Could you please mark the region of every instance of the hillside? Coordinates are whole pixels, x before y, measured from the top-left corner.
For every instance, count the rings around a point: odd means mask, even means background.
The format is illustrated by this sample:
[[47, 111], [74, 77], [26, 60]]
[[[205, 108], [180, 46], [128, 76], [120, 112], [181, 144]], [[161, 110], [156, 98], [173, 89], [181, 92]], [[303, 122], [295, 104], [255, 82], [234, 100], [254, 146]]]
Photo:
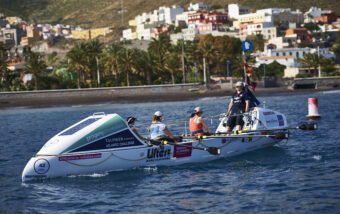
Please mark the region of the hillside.
[[[121, 11], [121, 0], [115, 0], [35, 0], [0, 0], [0, 11], [8, 15], [17, 15], [31, 22], [40, 23], [60, 23], [78, 25], [85, 27], [117, 26], [121, 25], [122, 18]], [[326, 9], [331, 9], [334, 11], [340, 11], [340, 7], [339, 0], [308, 0], [304, 1], [288, 0], [206, 0], [205, 3], [212, 5], [219, 5], [223, 7], [229, 3], [237, 3], [248, 6], [254, 9], [273, 7], [289, 7], [293, 9], [299, 9], [303, 11], [307, 10], [312, 6], [317, 6]], [[123, 0], [124, 10], [124, 24], [126, 27], [128, 20], [143, 12], [151, 11], [160, 6], [168, 6], [176, 4], [186, 6], [191, 2], [197, 2], [199, 1], [179, 0]]]

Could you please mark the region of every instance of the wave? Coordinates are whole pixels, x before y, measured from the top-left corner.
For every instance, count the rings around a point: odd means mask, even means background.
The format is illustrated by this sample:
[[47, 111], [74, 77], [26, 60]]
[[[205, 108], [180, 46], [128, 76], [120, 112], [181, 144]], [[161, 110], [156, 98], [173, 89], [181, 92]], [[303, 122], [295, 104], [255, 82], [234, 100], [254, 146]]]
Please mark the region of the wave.
[[321, 93], [325, 94], [329, 94], [340, 93], [340, 90], [331, 90], [329, 91], [324, 91]]
[[322, 156], [320, 155], [314, 155], [312, 158], [315, 160], [320, 161], [322, 158]]
[[105, 172], [107, 173], [95, 173], [91, 174], [79, 175], [73, 175], [67, 176], [71, 178], [80, 177], [94, 177], [92, 178], [103, 177], [109, 175], [109, 173]]

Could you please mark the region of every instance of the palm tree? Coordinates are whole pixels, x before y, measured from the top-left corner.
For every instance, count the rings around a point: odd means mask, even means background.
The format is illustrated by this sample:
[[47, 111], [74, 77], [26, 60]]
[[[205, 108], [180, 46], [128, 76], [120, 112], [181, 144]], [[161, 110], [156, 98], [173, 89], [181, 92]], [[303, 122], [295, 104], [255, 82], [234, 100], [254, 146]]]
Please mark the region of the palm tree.
[[179, 69], [180, 65], [180, 59], [179, 59], [177, 54], [175, 53], [168, 53], [166, 56], [165, 66], [166, 70], [168, 70], [170, 72], [171, 76], [172, 84], [175, 84], [175, 72]]
[[307, 67], [310, 73], [310, 68], [313, 68], [315, 70], [317, 69], [320, 63], [320, 57], [316, 54], [309, 53], [305, 54], [303, 58], [299, 58], [298, 57], [297, 62]]
[[154, 38], [152, 40], [149, 45], [148, 50], [150, 52], [156, 56], [158, 56], [158, 61], [161, 63], [163, 63], [165, 58], [165, 54], [168, 52], [171, 47], [170, 38], [168, 35], [164, 34], [160, 34], [158, 40]]
[[114, 76], [115, 74], [115, 84], [117, 87], [119, 83], [118, 72], [118, 63], [120, 55], [120, 50], [121, 52], [122, 48], [121, 46], [116, 44], [112, 44], [112, 45], [108, 47], [105, 51], [104, 55], [105, 63], [106, 67], [111, 71]]
[[[87, 52], [89, 59], [89, 64], [91, 67], [91, 82], [92, 84], [92, 79], [94, 75], [92, 74], [95, 73], [92, 69], [92, 67], [95, 63], [96, 65], [97, 71], [97, 76], [98, 84], [100, 84], [100, 76], [98, 64], [99, 64], [99, 56], [101, 55], [103, 47], [103, 44], [98, 41], [100, 40], [96, 39], [95, 40], [91, 40], [87, 42]], [[95, 59], [95, 62], [94, 61]]]
[[34, 76], [35, 86], [35, 90], [38, 90], [38, 76], [42, 73], [46, 72], [46, 67], [47, 67], [44, 61], [40, 59], [42, 58], [41, 57], [38, 53], [32, 52], [30, 53], [30, 57], [27, 63], [26, 62], [25, 73], [29, 73], [33, 75]]
[[7, 51], [4, 43], [2, 42], [0, 42], [0, 83], [2, 83], [3, 82], [8, 71], [7, 64]]
[[144, 74], [145, 79], [148, 84], [151, 85], [153, 82], [153, 70], [157, 69], [157, 63], [155, 55], [154, 55], [150, 52], [141, 51], [138, 58], [137, 57], [137, 62], [138, 66], [137, 69], [141, 69]]
[[82, 88], [80, 86], [80, 74], [84, 71], [86, 62], [86, 55], [84, 45], [83, 43], [78, 43], [77, 45], [68, 52], [66, 56], [69, 60], [70, 64], [69, 64], [71, 68], [73, 68], [77, 73], [78, 79], [77, 77], [77, 82], [78, 88]]
[[206, 42], [207, 43], [203, 43], [203, 44], [200, 48], [199, 46], [198, 52], [199, 56], [205, 59], [207, 67], [206, 71], [207, 79], [207, 83], [210, 83], [210, 63], [215, 56], [217, 52], [216, 48], [212, 45]]
[[127, 85], [129, 88], [130, 84], [130, 71], [131, 73], [134, 66], [135, 60], [135, 54], [134, 50], [128, 49], [122, 49], [120, 52], [120, 56], [118, 61], [120, 69], [120, 70], [125, 72], [126, 74], [126, 79]]

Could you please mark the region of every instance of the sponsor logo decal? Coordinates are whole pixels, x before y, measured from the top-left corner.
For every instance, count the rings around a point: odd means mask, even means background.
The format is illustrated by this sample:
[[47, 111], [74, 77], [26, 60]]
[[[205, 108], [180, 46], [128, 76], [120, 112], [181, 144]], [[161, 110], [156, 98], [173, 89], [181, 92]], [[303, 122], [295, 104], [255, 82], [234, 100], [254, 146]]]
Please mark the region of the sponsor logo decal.
[[148, 149], [146, 162], [152, 162], [156, 161], [169, 160], [171, 157], [171, 147], [165, 147], [163, 148], [150, 148]]
[[265, 122], [269, 124], [270, 123], [276, 123], [277, 121], [277, 119], [270, 119], [272, 120], [268, 120]]
[[263, 115], [271, 115], [275, 114], [275, 113], [271, 111], [269, 112], [263, 112]]
[[99, 131], [101, 132], [98, 132], [94, 134], [87, 137], [86, 138], [87, 142], [91, 142], [100, 138], [104, 136], [105, 134], [105, 132], [103, 131]]
[[49, 171], [50, 166], [49, 162], [45, 159], [38, 159], [34, 164], [34, 169], [37, 174], [44, 174]]
[[[190, 157], [191, 157], [192, 153], [192, 148], [191, 148], [180, 146], [175, 145], [174, 148], [174, 152], [173, 157], [177, 158]], [[185, 145], [192, 146], [192, 143], [185, 143], [187, 144], [182, 144]]]
[[[95, 141], [76, 149], [70, 152], [92, 151], [95, 150], [99, 150], [117, 148], [128, 147], [137, 146], [141, 146], [143, 145], [129, 130], [125, 130], [120, 132]], [[96, 138], [100, 136], [100, 132], [99, 135], [88, 138], [87, 140], [91, 140]]]
[[106, 146], [106, 148], [112, 148], [128, 146], [133, 146], [135, 143], [134, 139], [136, 139], [132, 136], [130, 137], [126, 137], [110, 138], [105, 138]]
[[57, 159], [59, 159], [59, 161], [63, 161], [78, 160], [90, 159], [101, 158], [102, 156], [102, 154], [101, 153], [97, 153], [95, 154], [91, 154], [81, 155], [65, 156], [61, 156]]

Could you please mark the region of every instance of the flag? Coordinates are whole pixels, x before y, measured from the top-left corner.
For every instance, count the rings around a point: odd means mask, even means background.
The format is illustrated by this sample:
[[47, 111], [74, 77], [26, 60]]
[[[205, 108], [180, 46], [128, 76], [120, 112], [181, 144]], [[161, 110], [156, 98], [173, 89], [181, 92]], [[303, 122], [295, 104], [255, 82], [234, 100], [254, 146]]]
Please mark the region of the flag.
[[242, 43], [243, 51], [251, 51], [252, 49], [252, 43], [249, 41], [243, 41]]
[[254, 72], [250, 66], [248, 65], [246, 61], [245, 60], [244, 65], [246, 69], [247, 80], [247, 84], [254, 92], [257, 85], [257, 84], [252, 78], [252, 74], [253, 76]]
[[249, 87], [246, 87], [246, 93], [248, 98], [250, 102], [250, 106], [248, 107], [252, 108], [257, 106], [261, 103], [259, 101], [252, 92], [252, 91], [247, 88]]

